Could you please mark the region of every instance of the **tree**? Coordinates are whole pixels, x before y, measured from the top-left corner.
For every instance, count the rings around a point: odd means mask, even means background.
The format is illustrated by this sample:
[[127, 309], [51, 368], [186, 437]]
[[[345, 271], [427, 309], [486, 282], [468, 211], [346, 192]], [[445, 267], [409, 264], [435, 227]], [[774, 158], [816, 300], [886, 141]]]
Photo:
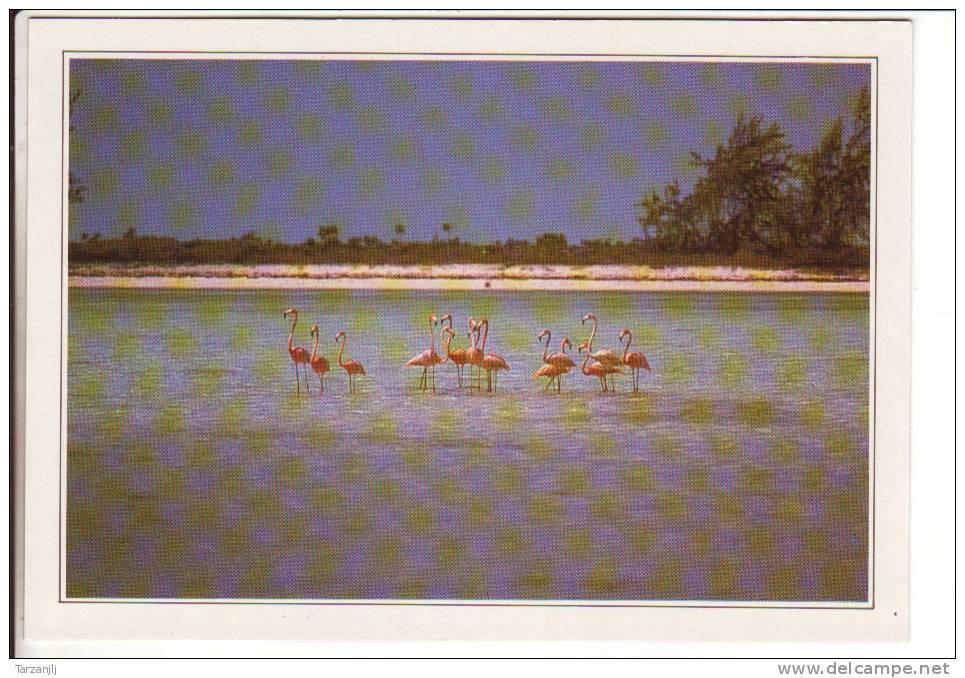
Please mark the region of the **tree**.
[[319, 244], [322, 248], [327, 249], [339, 244], [339, 227], [335, 224], [326, 224], [319, 227], [317, 232], [319, 237]]
[[841, 182], [843, 167], [842, 122], [838, 117], [827, 129], [815, 149], [809, 153], [798, 156], [796, 169], [800, 181], [796, 197], [798, 221], [794, 233], [795, 244], [814, 245], [827, 250], [837, 250], [842, 242], [844, 224], [842, 218], [844, 208]]
[[695, 200], [690, 196], [682, 200], [679, 182], [675, 179], [663, 188], [662, 196], [655, 188], [636, 206], [643, 211], [637, 221], [644, 229], [645, 238], [653, 243], [658, 250], [669, 251], [691, 252], [699, 250], [702, 245], [695, 218]]
[[777, 123], [764, 126], [763, 118], [755, 117], [746, 120], [740, 115], [726, 143], [718, 146], [712, 159], [692, 152], [692, 163], [705, 174], [697, 180], [691, 197], [696, 219], [705, 225], [710, 250], [733, 255], [743, 246], [762, 246], [770, 252], [780, 251], [783, 243], [780, 220], [781, 202], [792, 168], [791, 146]]
[[[84, 202], [84, 194], [87, 188], [74, 173], [71, 168], [68, 173], [68, 202], [72, 204]], [[69, 117], [71, 121], [69, 128], [69, 133], [73, 135], [76, 131], [72, 122], [72, 118], [75, 108], [75, 104], [80, 98], [83, 92], [82, 88], [78, 86], [71, 91], [69, 102]]]
[[870, 160], [871, 155], [870, 140], [871, 123], [870, 118], [870, 90], [865, 87], [860, 90], [853, 114], [852, 132], [844, 148], [840, 179], [842, 191], [844, 231], [843, 237], [861, 245], [868, 245], [870, 238]]

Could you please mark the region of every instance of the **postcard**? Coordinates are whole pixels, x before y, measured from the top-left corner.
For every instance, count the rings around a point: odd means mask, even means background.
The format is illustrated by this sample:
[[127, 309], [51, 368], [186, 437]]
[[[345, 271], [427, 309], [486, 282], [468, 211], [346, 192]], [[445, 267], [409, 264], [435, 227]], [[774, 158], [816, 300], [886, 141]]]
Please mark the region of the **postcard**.
[[910, 27], [904, 22], [305, 20], [64, 19], [35, 17], [21, 26], [29, 35], [24, 215], [26, 396], [23, 588], [26, 638], [144, 638], [172, 632], [183, 638], [451, 638], [895, 639], [907, 629], [907, 511]]

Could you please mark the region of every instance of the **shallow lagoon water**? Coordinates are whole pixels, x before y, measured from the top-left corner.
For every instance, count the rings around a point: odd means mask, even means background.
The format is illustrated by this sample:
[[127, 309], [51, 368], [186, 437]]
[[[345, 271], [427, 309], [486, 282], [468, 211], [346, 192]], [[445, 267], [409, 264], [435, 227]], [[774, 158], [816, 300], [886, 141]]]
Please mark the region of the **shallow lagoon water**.
[[[868, 295], [587, 292], [143, 291], [72, 289], [69, 297], [67, 498], [67, 586], [70, 597], [608, 599], [858, 601], [867, 598], [868, 504]], [[595, 347], [618, 349], [617, 336], [627, 326], [654, 369], [641, 375], [641, 394], [631, 394], [629, 376], [617, 379], [617, 394], [602, 394], [597, 380], [575, 372], [563, 378], [563, 394], [547, 393], [530, 376], [541, 365], [537, 332], [550, 326], [554, 351], [565, 334], [577, 345], [590, 333], [578, 320], [588, 311], [601, 319]], [[453, 313], [458, 346], [466, 346], [466, 316], [488, 316], [491, 325], [487, 350], [504, 355], [512, 370], [499, 376], [498, 394], [470, 394], [458, 388], [452, 364], [437, 368], [435, 395], [416, 391], [421, 371], [402, 364], [429, 344], [427, 315]], [[313, 373], [309, 395], [295, 396], [295, 374], [285, 349], [289, 327], [281, 313], [291, 305], [301, 311], [295, 342], [310, 350], [309, 325], [321, 327], [320, 351], [333, 363], [322, 396]], [[346, 356], [361, 362], [368, 373], [351, 396], [332, 338], [341, 329], [350, 337]]]

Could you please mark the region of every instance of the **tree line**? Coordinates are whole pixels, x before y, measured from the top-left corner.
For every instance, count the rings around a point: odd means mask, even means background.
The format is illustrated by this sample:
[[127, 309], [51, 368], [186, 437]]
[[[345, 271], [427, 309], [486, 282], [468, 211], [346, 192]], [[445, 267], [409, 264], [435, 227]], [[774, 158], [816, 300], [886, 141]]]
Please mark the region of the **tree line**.
[[690, 193], [684, 197], [677, 179], [658, 190], [651, 190], [637, 206], [645, 238], [655, 250], [682, 253], [716, 253], [727, 256], [746, 250], [770, 256], [820, 261], [839, 257], [849, 259], [867, 257], [869, 246], [870, 208], [870, 99], [867, 87], [860, 92], [856, 102], [850, 134], [845, 138], [841, 117], [831, 121], [815, 148], [806, 153], [795, 153], [778, 123], [766, 124], [762, 117], [739, 117], [727, 140], [719, 145], [711, 158], [692, 152], [690, 161], [698, 175]]
[[653, 248], [652, 239], [636, 238], [631, 240], [595, 239], [570, 242], [560, 233], [542, 234], [533, 241], [513, 239], [486, 243], [466, 242], [457, 237], [427, 241], [383, 240], [374, 236], [352, 237], [344, 239], [329, 235], [335, 226], [322, 226], [318, 237], [312, 237], [301, 243], [287, 243], [264, 238], [253, 232], [236, 238], [179, 240], [170, 236], [142, 235], [131, 229], [118, 238], [102, 238], [98, 234], [86, 235], [69, 243], [69, 263], [73, 265], [114, 263], [128, 265], [147, 264], [170, 265], [195, 264], [293, 264], [431, 265], [465, 263], [505, 265], [571, 265], [576, 266], [614, 264], [660, 267], [669, 266], [711, 266], [722, 265], [771, 268], [796, 267], [831, 270], [868, 268], [867, 252], [850, 249], [827, 253], [813, 252], [806, 258], [789, 253], [777, 255], [740, 251], [730, 255], [700, 251], [667, 251]]

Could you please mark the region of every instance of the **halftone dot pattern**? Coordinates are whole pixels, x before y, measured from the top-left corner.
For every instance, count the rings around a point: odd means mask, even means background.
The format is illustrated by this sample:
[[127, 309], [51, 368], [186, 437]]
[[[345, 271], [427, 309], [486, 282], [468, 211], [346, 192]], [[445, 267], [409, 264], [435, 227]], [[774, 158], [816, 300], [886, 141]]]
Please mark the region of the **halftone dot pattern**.
[[[101, 291], [73, 289], [68, 300], [67, 594], [72, 597], [243, 598], [432, 598], [605, 600], [864, 601], [868, 594], [868, 296], [859, 294], [535, 293], [292, 291]], [[601, 318], [595, 348], [617, 348], [616, 335], [626, 326], [651, 365], [635, 395], [625, 374], [616, 380], [616, 394], [601, 394], [599, 382], [575, 371], [564, 376], [562, 395], [546, 393], [530, 376], [541, 364], [540, 328], [551, 327], [554, 350], [565, 335], [580, 343], [590, 334], [579, 318], [589, 310]], [[494, 396], [460, 392], [451, 364], [436, 368], [437, 396], [418, 392], [419, 371], [401, 365], [427, 346], [427, 314], [455, 314], [456, 347], [466, 347], [466, 315], [487, 316], [492, 324], [487, 346], [511, 363]], [[301, 375], [302, 395], [296, 395], [292, 364], [284, 348], [289, 328], [280, 313], [292, 305], [301, 311], [294, 342], [311, 350], [309, 325], [320, 324], [319, 349], [333, 367], [324, 377], [324, 397], [316, 374]], [[345, 357], [362, 362], [367, 372], [350, 395], [333, 339], [339, 329], [350, 337]]]
[[[679, 178], [685, 196], [697, 176], [688, 165], [691, 150], [709, 157], [739, 116], [758, 115], [781, 126], [795, 151], [809, 151], [839, 116], [848, 132], [859, 91], [869, 85], [870, 66], [859, 64], [772, 63], [508, 62], [433, 61], [72, 59], [69, 88], [78, 95], [71, 112], [70, 170], [88, 190], [85, 202], [70, 204], [71, 234], [119, 235], [133, 226], [139, 233], [214, 238], [255, 233], [287, 242], [304, 242], [333, 214], [341, 215], [344, 238], [366, 236], [420, 240], [443, 236], [449, 205], [473, 202], [474, 210], [459, 238], [476, 242], [517, 238], [532, 240], [547, 231], [564, 233], [571, 242], [618, 233], [623, 240], [640, 234], [633, 207], [647, 189]], [[410, 215], [404, 235], [397, 233], [385, 211], [398, 207]], [[121, 204], [138, 195], [143, 206], [133, 218], [118, 218]], [[598, 187], [608, 198], [593, 206], [586, 187]], [[196, 207], [190, 218], [182, 204], [186, 200]]]

